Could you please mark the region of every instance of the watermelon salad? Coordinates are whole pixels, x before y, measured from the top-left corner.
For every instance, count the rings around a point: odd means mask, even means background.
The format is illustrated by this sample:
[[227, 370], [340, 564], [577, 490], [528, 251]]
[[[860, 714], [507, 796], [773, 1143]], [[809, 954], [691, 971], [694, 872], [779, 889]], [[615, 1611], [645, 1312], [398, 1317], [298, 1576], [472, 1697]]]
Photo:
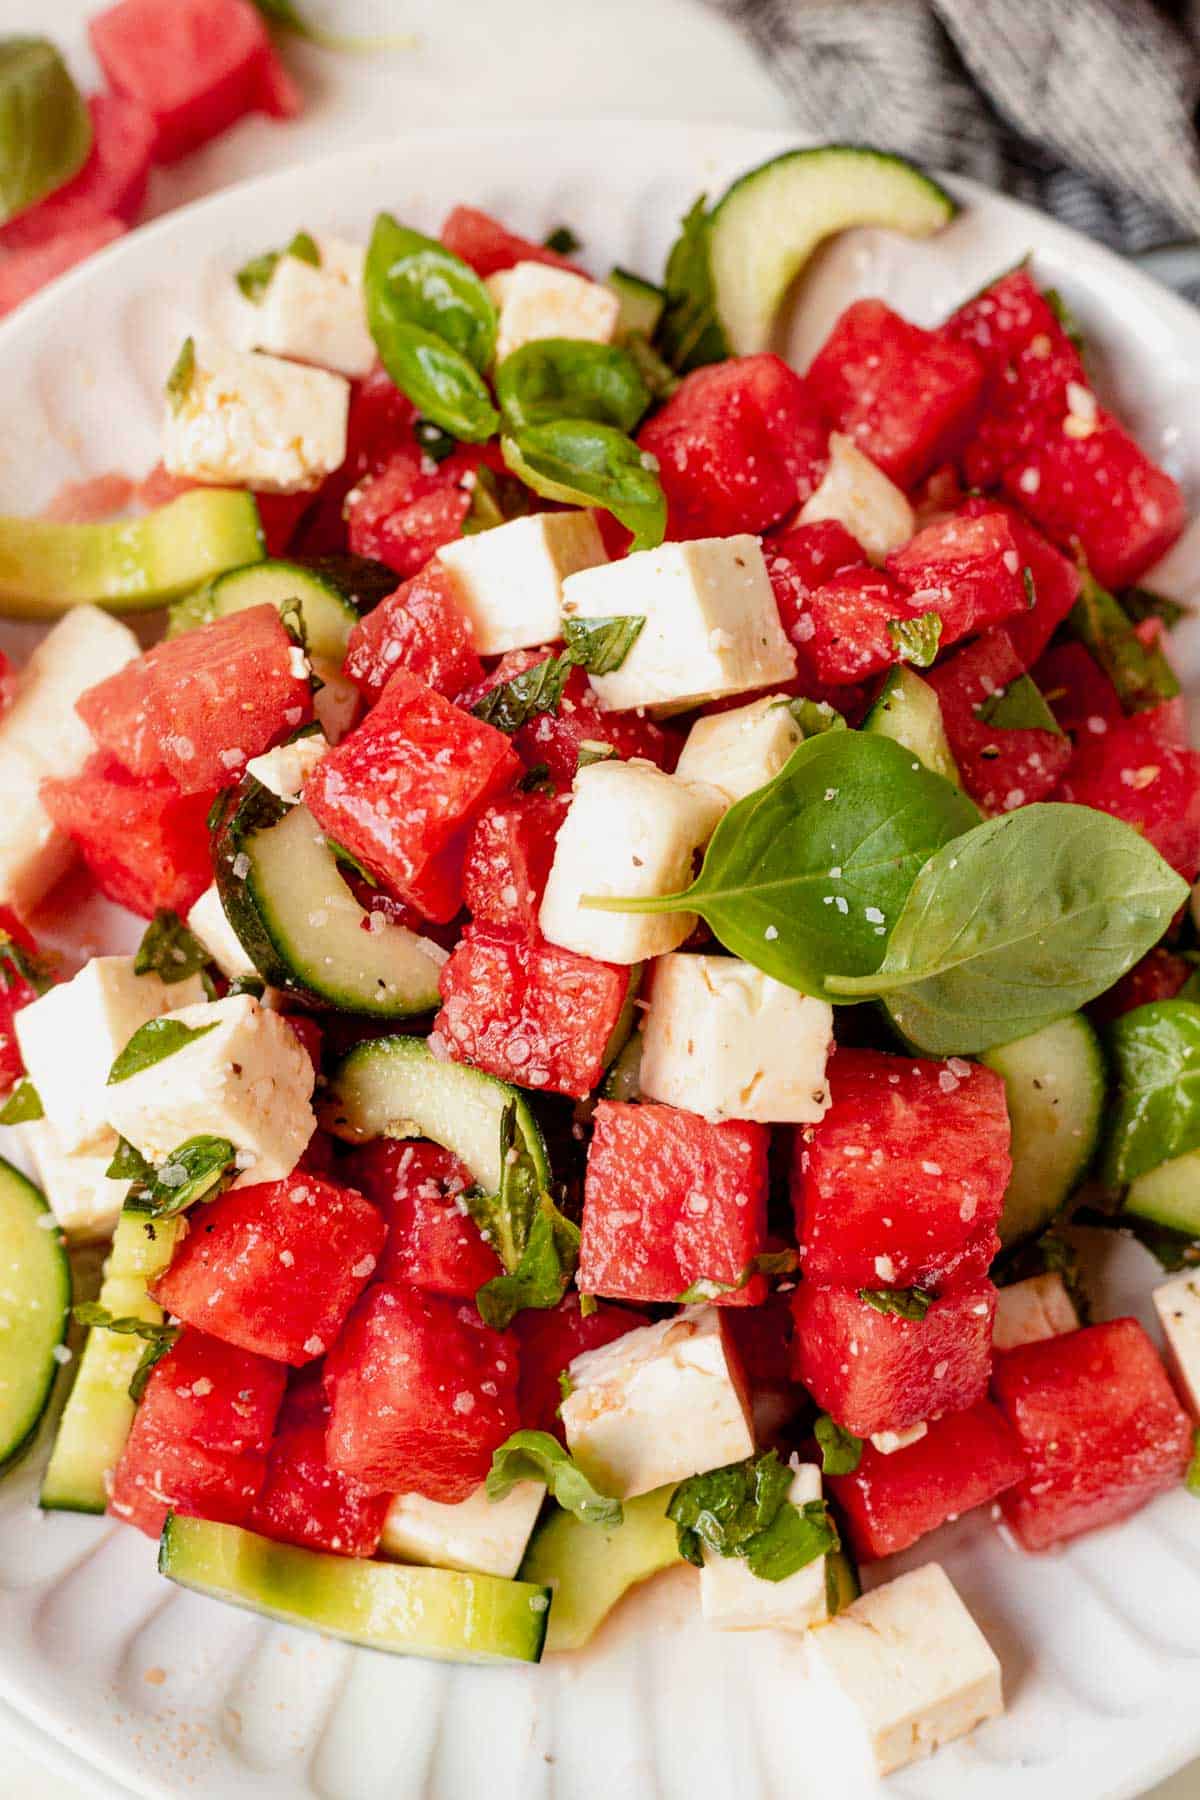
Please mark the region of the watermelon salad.
[[[1200, 1115], [1192, 1095], [1200, 1053], [1200, 774], [1168, 648], [1180, 612], [1152, 573], [1186, 523], [1181, 489], [1092, 388], [1088, 348], [1032, 261], [1002, 272], [938, 323], [914, 324], [874, 296], [849, 303], [803, 374], [770, 349], [778, 309], [817, 241], [854, 224], [932, 234], [956, 209], [940, 186], [893, 156], [833, 146], [781, 156], [688, 213], [659, 282], [620, 268], [598, 279], [566, 226], [537, 243], [464, 204], [434, 240], [381, 212], [366, 245], [300, 229], [240, 267], [241, 341], [188, 336], [165, 380], [161, 467], [101, 485], [111, 517], [0, 519], [0, 606], [51, 628], [6, 681], [0, 731], [0, 1076], [14, 1162], [1, 1166], [0, 1467], [39, 1443], [42, 1508], [111, 1514], [154, 1539], [169, 1580], [385, 1651], [484, 1662], [579, 1649], [634, 1584], [691, 1565], [710, 1627], [803, 1633], [811, 1673], [848, 1693], [884, 1773], [1000, 1712], [1000, 1662], [936, 1560], [938, 1527], [976, 1508], [1018, 1555], [1048, 1551], [1200, 1478]], [[1156, 1331], [1093, 1311], [1077, 1254], [1121, 1231], [1161, 1260]], [[41, 906], [98, 893], [143, 922], [136, 953], [56, 961], [39, 942]], [[72, 1283], [69, 1250], [112, 1238], [98, 1293]], [[179, 149], [194, 135], [185, 109], [159, 127]], [[927, 1560], [898, 1576], [884, 1560], [921, 1543]]]

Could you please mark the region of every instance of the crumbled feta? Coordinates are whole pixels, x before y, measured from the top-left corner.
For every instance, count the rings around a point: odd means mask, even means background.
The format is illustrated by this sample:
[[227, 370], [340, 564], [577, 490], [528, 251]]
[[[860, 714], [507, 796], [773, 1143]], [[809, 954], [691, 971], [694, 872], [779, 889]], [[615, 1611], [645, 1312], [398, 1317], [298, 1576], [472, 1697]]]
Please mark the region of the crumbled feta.
[[1007, 1350], [1022, 1344], [1039, 1341], [1078, 1329], [1080, 1320], [1060, 1273], [1048, 1272], [998, 1289], [993, 1328], [993, 1347], [997, 1350]]
[[281, 255], [258, 304], [246, 303], [242, 310], [239, 333], [243, 346], [330, 370], [355, 380], [368, 375], [377, 356], [366, 318], [363, 288], [364, 247], [335, 238], [321, 237], [315, 239], [320, 256], [319, 266], [287, 254]]
[[201, 481], [284, 493], [311, 490], [345, 461], [349, 384], [340, 376], [273, 357], [197, 343], [191, 380], [183, 393], [167, 399], [162, 460], [170, 473]]
[[312, 661], [313, 671], [322, 685], [313, 696], [313, 711], [328, 746], [336, 746], [356, 722], [361, 704], [360, 690], [351, 678], [345, 675], [336, 664], [314, 657]]
[[322, 733], [313, 732], [279, 745], [246, 763], [245, 772], [285, 802], [292, 803], [299, 801], [305, 782], [330, 747]]
[[549, 265], [527, 261], [489, 277], [486, 283], [497, 307], [499, 318], [496, 351], [497, 364], [526, 343], [549, 338], [581, 339], [602, 343], [614, 341], [620, 308], [619, 297], [605, 285]]
[[803, 526], [823, 521], [837, 521], [857, 540], [872, 561], [882, 563], [888, 554], [906, 544], [916, 531], [914, 513], [903, 493], [848, 437], [834, 431], [829, 438], [830, 461], [822, 481], [798, 513], [796, 523]]
[[769, 782], [783, 767], [804, 735], [789, 711], [785, 696], [766, 696], [737, 709], [696, 719], [689, 732], [675, 772], [683, 779], [705, 783], [721, 791], [731, 805]]
[[548, 644], [561, 635], [564, 582], [576, 573], [606, 563], [606, 555], [594, 514], [586, 509], [566, 512], [533, 514], [444, 545], [436, 561], [449, 576], [456, 597], [471, 626], [476, 649], [483, 655], [501, 654], [512, 649]]
[[870, 1441], [875, 1450], [883, 1455], [890, 1455], [907, 1448], [925, 1437], [929, 1428], [926, 1422], [919, 1422], [908, 1428], [897, 1431], [886, 1431], [870, 1434]]
[[208, 888], [188, 913], [186, 923], [220, 970], [230, 980], [253, 978], [257, 973], [255, 966], [245, 951], [227, 918], [215, 883]]
[[[745, 1559], [721, 1556], [706, 1548], [699, 1584], [703, 1620], [721, 1630], [741, 1630], [771, 1628], [802, 1631], [827, 1620], [828, 1613], [825, 1572], [826, 1560], [823, 1555], [778, 1583], [754, 1575]], [[822, 1499], [821, 1471], [813, 1464], [797, 1465], [787, 1497], [796, 1507]]]
[[1200, 1418], [1200, 1274], [1193, 1270], [1183, 1272], [1157, 1287], [1153, 1293], [1153, 1299], [1166, 1341], [1168, 1363], [1180, 1392], [1194, 1417]]
[[519, 1482], [502, 1501], [490, 1502], [482, 1485], [459, 1504], [443, 1504], [414, 1493], [401, 1494], [391, 1501], [380, 1542], [381, 1554], [406, 1562], [512, 1578], [516, 1575], [546, 1494], [540, 1482]]

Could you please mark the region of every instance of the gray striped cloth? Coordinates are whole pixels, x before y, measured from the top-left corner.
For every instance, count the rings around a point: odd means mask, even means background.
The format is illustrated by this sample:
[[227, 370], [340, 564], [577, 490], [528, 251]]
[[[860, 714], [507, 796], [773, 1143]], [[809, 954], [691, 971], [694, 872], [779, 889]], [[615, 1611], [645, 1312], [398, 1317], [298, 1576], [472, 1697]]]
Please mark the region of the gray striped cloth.
[[1152, 268], [1200, 301], [1200, 245], [1176, 252], [1164, 248], [1200, 239], [1200, 145], [1195, 118], [1200, 92], [1200, 0], [706, 0], [748, 36], [789, 98], [799, 127], [819, 138], [872, 143], [934, 166], [960, 171], [1037, 205]]

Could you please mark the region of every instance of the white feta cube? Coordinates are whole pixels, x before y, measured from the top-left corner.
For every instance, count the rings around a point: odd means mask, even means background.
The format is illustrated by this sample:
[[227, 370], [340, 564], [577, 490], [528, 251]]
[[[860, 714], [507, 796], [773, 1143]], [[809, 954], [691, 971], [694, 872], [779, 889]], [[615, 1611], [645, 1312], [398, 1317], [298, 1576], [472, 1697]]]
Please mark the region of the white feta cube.
[[866, 1729], [877, 1770], [883, 1776], [924, 1757], [1003, 1711], [1000, 1663], [941, 1567], [930, 1563], [864, 1594], [807, 1640], [810, 1667], [818, 1677], [832, 1682], [854, 1705]]
[[109, 1132], [89, 1150], [68, 1152], [63, 1147], [54, 1126], [44, 1118], [15, 1128], [31, 1159], [39, 1183], [57, 1221], [72, 1244], [107, 1239], [114, 1229], [128, 1188], [128, 1181], [110, 1179], [106, 1172], [119, 1143], [115, 1133]]
[[381, 1553], [403, 1562], [493, 1575], [510, 1579], [516, 1575], [547, 1491], [540, 1482], [519, 1482], [502, 1501], [490, 1502], [482, 1485], [458, 1504], [441, 1504], [415, 1493], [397, 1495], [389, 1508], [380, 1542]]
[[642, 616], [646, 621], [620, 667], [609, 674], [590, 677], [601, 706], [609, 710], [648, 708], [663, 716], [726, 696], [759, 689], [789, 680], [796, 673], [795, 653], [784, 634], [759, 539], [745, 535], [669, 543], [572, 576], [564, 583], [563, 614], [568, 617]]
[[335, 238], [319, 237], [315, 240], [320, 258], [318, 266], [289, 254], [281, 254], [260, 301], [244, 305], [241, 322], [243, 346], [331, 370], [355, 380], [366, 376], [375, 364], [376, 351], [367, 323], [363, 290], [364, 247]]
[[675, 772], [683, 779], [705, 783], [721, 791], [730, 806], [768, 783], [781, 771], [804, 735], [789, 711], [786, 696], [766, 696], [743, 707], [697, 719], [689, 731]]
[[0, 737], [0, 904], [12, 907], [20, 916], [27, 916], [70, 867], [75, 855], [72, 840], [55, 826], [41, 801], [40, 790], [47, 773], [38, 760], [19, 746]]
[[486, 283], [498, 310], [499, 320], [495, 357], [497, 364], [527, 343], [551, 337], [611, 343], [615, 337], [620, 309], [619, 297], [608, 287], [578, 274], [529, 260], [491, 276]]
[[330, 747], [321, 732], [311, 732], [279, 745], [249, 760], [245, 772], [283, 801], [293, 804], [298, 802], [305, 782]]
[[695, 915], [684, 912], [644, 915], [585, 909], [580, 902], [587, 895], [667, 895], [686, 889], [692, 878], [694, 861], [724, 811], [723, 798], [713, 789], [679, 780], [644, 761], [594, 763], [578, 772], [568, 813], [557, 837], [554, 858], [540, 909], [540, 928], [548, 941], [599, 960], [632, 964], [675, 949], [694, 929]]
[[218, 345], [196, 344], [191, 374], [183, 391], [167, 396], [162, 457], [168, 472], [198, 481], [283, 493], [311, 490], [345, 461], [350, 386], [343, 377], [262, 354], [241, 352]]
[[231, 981], [253, 978], [258, 972], [229, 922], [224, 910], [217, 887], [214, 883], [200, 897], [187, 915], [187, 926], [203, 946], [224, 976]]
[[825, 1069], [833, 1038], [833, 1011], [828, 1002], [799, 993], [738, 958], [682, 952], [663, 956], [654, 966], [639, 1075], [644, 1095], [716, 1121], [735, 1119], [768, 1123], [813, 1124], [822, 1118], [830, 1105]]
[[560, 1410], [570, 1452], [599, 1491], [625, 1499], [752, 1455], [755, 1447], [749, 1405], [740, 1363], [719, 1309], [693, 1306], [674, 1317], [629, 1332], [612, 1343], [576, 1356], [567, 1369], [571, 1389]]
[[178, 1009], [169, 1016], [202, 1035], [106, 1090], [108, 1123], [149, 1159], [158, 1163], [190, 1137], [206, 1133], [229, 1139], [247, 1160], [240, 1184], [282, 1180], [294, 1170], [317, 1124], [310, 1103], [315, 1077], [312, 1063], [286, 1019], [262, 1006], [248, 994]]
[[[706, 1548], [699, 1582], [702, 1618], [717, 1629], [738, 1630], [770, 1628], [801, 1631], [827, 1620], [826, 1557], [819, 1557], [782, 1581], [774, 1582], [755, 1575], [744, 1558], [723, 1557]], [[790, 1503], [800, 1507], [822, 1498], [821, 1472], [814, 1464], [798, 1464], [787, 1496]]]
[[132, 956], [95, 957], [71, 981], [54, 986], [15, 1015], [14, 1028], [26, 1070], [41, 1099], [45, 1115], [66, 1152], [75, 1152], [108, 1140], [108, 1079], [112, 1064], [136, 1031], [152, 1019], [202, 997], [203, 989], [197, 976], [169, 987], [155, 974], [136, 975]]
[[847, 437], [834, 431], [829, 440], [830, 460], [822, 481], [797, 514], [795, 523], [803, 526], [827, 520], [839, 523], [856, 539], [871, 560], [881, 564], [888, 554], [908, 542], [916, 530], [914, 512], [902, 491]]
[[313, 672], [322, 684], [313, 697], [314, 714], [328, 746], [336, 746], [357, 721], [361, 703], [361, 694], [357, 684], [336, 665], [323, 659], [314, 657], [312, 661]]
[[993, 1348], [1004, 1350], [1076, 1330], [1080, 1323], [1077, 1311], [1059, 1272], [1048, 1272], [998, 1289], [993, 1328]]
[[1153, 1299], [1166, 1341], [1167, 1361], [1180, 1393], [1195, 1418], [1200, 1419], [1200, 1272], [1185, 1271], [1157, 1287], [1153, 1293]]
[[925, 1437], [928, 1430], [928, 1422], [921, 1421], [908, 1428], [896, 1431], [885, 1431], [871, 1434], [869, 1441], [876, 1451], [885, 1456], [904, 1450]]
[[594, 514], [587, 510], [533, 514], [446, 544], [438, 553], [437, 562], [448, 575], [456, 597], [471, 626], [476, 649], [485, 656], [548, 643], [560, 636], [564, 583], [568, 577], [606, 562], [606, 555]]

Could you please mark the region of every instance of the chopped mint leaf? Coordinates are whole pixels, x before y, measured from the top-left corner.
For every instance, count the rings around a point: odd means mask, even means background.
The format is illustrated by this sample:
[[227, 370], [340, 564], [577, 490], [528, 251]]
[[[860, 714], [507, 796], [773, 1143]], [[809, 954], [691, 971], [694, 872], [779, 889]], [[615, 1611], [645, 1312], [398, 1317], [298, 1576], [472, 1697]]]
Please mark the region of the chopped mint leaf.
[[517, 1483], [527, 1481], [542, 1482], [559, 1505], [583, 1522], [613, 1528], [624, 1522], [621, 1501], [598, 1492], [558, 1441], [546, 1432], [520, 1429], [493, 1453], [492, 1467], [486, 1478], [485, 1488], [489, 1501], [503, 1500]]
[[905, 1289], [888, 1289], [876, 1290], [859, 1288], [859, 1298], [881, 1314], [892, 1314], [910, 1321], [921, 1322], [936, 1298], [933, 1294], [918, 1287]]
[[852, 1473], [857, 1469], [863, 1449], [863, 1440], [836, 1423], [828, 1413], [821, 1413], [815, 1422], [814, 1433], [822, 1454], [822, 1469], [825, 1474], [839, 1475]]
[[1169, 631], [1191, 615], [1191, 608], [1154, 591], [1136, 586], [1121, 593], [1120, 602], [1126, 614], [1135, 624], [1144, 622], [1148, 619], [1158, 619]]
[[165, 389], [171, 411], [177, 414], [190, 392], [195, 372], [195, 347], [193, 338], [189, 336], [184, 341], [165, 384]]
[[120, 1335], [131, 1335], [145, 1340], [145, 1348], [128, 1386], [129, 1397], [136, 1403], [140, 1402], [151, 1371], [180, 1337], [180, 1327], [131, 1316], [115, 1316], [107, 1309], [97, 1303], [82, 1303], [73, 1307], [73, 1315], [78, 1322], [89, 1327], [98, 1327]]
[[609, 618], [566, 618], [563, 622], [563, 633], [571, 660], [593, 675], [602, 676], [613, 672], [621, 667], [645, 625], [645, 616], [628, 615]]
[[197, 1027], [189, 1027], [183, 1021], [164, 1016], [150, 1021], [137, 1031], [113, 1063], [108, 1076], [108, 1085], [115, 1085], [154, 1065], [203, 1037], [216, 1028], [217, 1021]]
[[796, 1506], [787, 1499], [794, 1471], [780, 1462], [775, 1451], [695, 1476], [676, 1487], [667, 1508], [667, 1515], [676, 1525], [680, 1555], [702, 1569], [705, 1548], [724, 1557], [739, 1556], [746, 1561], [754, 1574], [769, 1581], [783, 1580], [818, 1557], [838, 1549], [840, 1541], [822, 1500]]
[[153, 1180], [154, 1166], [133, 1145], [123, 1138], [119, 1138], [117, 1148], [106, 1170], [107, 1179], [146, 1182]]
[[160, 908], [147, 928], [135, 955], [134, 972], [138, 975], [154, 973], [167, 985], [173, 985], [203, 971], [211, 960], [208, 951], [175, 912]]
[[530, 767], [518, 783], [519, 790], [526, 793], [553, 793], [556, 787], [550, 776], [549, 765], [543, 762]]
[[936, 611], [930, 610], [915, 618], [889, 621], [886, 628], [896, 650], [898, 661], [919, 668], [929, 668], [936, 659], [942, 630], [942, 619]]
[[591, 740], [584, 740], [580, 743], [577, 755], [577, 771], [599, 762], [617, 759], [617, 751], [613, 745]]
[[9, 991], [19, 982], [25, 983], [39, 995], [44, 994], [54, 982], [49, 963], [44, 959], [29, 952], [8, 932], [0, 927], [0, 986]]
[[16, 1086], [0, 1111], [0, 1125], [12, 1125], [39, 1120], [44, 1117], [44, 1109], [37, 1091], [32, 1082], [25, 1078]]
[[494, 1277], [477, 1290], [476, 1306], [485, 1323], [499, 1330], [507, 1327], [518, 1312], [529, 1308], [547, 1310], [557, 1305], [563, 1298], [578, 1260], [580, 1230], [558, 1210], [549, 1195], [542, 1193], [517, 1270]]
[[256, 305], [260, 303], [282, 257], [287, 255], [316, 267], [321, 265], [319, 248], [310, 233], [302, 231], [296, 234], [284, 250], [266, 252], [250, 260], [236, 273], [235, 280], [244, 297]]
[[125, 1203], [129, 1208], [156, 1218], [174, 1217], [202, 1199], [212, 1199], [236, 1170], [237, 1150], [230, 1140], [211, 1135], [199, 1135], [182, 1143], [159, 1165], [148, 1165], [149, 1172], [135, 1179]]
[[1061, 738], [1064, 734], [1042, 694], [1030, 676], [1022, 673], [1005, 687], [991, 694], [975, 708], [977, 719], [1000, 730], [1045, 730]]
[[413, 423], [413, 436], [423, 452], [439, 464], [447, 459], [458, 446], [458, 440], [433, 420], [421, 417]]
[[538, 713], [556, 713], [572, 666], [570, 652], [548, 657], [520, 674], [490, 689], [471, 709], [474, 715], [502, 732], [512, 735]]

